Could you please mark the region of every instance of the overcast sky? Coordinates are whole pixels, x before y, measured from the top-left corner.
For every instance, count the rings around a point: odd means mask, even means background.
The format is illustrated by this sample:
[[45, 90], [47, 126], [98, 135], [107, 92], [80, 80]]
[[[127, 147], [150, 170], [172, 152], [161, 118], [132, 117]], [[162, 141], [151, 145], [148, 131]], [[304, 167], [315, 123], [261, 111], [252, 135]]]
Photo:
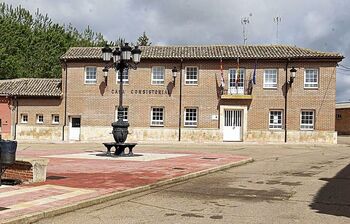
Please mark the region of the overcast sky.
[[[126, 41], [134, 42], [145, 30], [153, 45], [214, 44], [243, 44], [243, 40], [241, 19], [245, 17], [249, 18], [249, 22], [246, 26], [247, 36], [247, 44], [282, 44], [295, 45], [322, 51], [340, 52], [347, 58], [340, 63], [350, 68], [350, 37], [350, 1], [346, 0], [246, 0], [242, 1], [234, 0], [8, 0], [4, 1], [15, 6], [20, 5], [33, 12], [39, 8], [42, 14], [47, 14], [55, 22], [67, 24], [71, 23], [75, 27], [82, 30], [89, 25], [95, 32], [100, 32], [109, 40], [115, 40], [119, 37], [124, 37]], [[337, 101], [350, 101], [350, 69], [339, 68], [337, 72]], [[278, 28], [278, 43], [277, 40], [277, 25], [274, 21], [274, 17], [281, 18]]]

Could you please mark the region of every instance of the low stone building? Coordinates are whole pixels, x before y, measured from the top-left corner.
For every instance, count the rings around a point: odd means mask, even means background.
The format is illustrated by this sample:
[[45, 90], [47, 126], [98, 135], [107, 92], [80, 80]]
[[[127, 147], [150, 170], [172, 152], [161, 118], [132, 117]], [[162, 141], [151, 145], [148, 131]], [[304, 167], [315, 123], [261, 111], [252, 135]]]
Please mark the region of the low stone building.
[[[224, 45], [220, 46], [152, 46], [142, 47], [142, 58], [135, 71], [131, 69], [123, 73], [124, 91], [124, 117], [130, 124], [128, 142], [137, 141], [174, 142], [178, 141], [193, 142], [215, 142], [232, 141], [255, 142], [336, 143], [335, 118], [336, 66], [343, 58], [340, 54], [323, 52], [291, 46], [245, 46]], [[112, 141], [111, 123], [115, 121], [119, 97], [119, 75], [111, 68], [106, 79], [103, 74], [105, 64], [102, 60], [101, 48], [89, 47], [85, 48], [71, 48], [61, 57], [62, 65], [62, 88], [52, 96], [31, 97], [19, 97], [16, 112], [15, 132], [18, 139], [37, 139], [73, 141], [92, 141], [97, 142]], [[179, 73], [174, 83], [172, 70], [175, 66]], [[292, 68], [296, 69], [295, 79], [290, 78]], [[28, 122], [20, 122], [27, 116]], [[56, 87], [61, 80], [55, 80]]]
[[350, 135], [350, 102], [340, 102], [336, 104], [336, 123], [335, 128], [339, 135]]

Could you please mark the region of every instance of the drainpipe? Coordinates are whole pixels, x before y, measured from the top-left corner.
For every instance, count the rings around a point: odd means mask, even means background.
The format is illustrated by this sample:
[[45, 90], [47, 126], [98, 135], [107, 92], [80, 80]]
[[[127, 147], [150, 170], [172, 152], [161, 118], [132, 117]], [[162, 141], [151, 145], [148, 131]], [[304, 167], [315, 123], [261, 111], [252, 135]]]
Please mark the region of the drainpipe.
[[14, 139], [15, 141], [17, 136], [16, 132], [17, 133], [18, 117], [18, 101], [17, 96], [14, 96], [13, 99], [14, 99], [14, 103], [16, 112], [14, 113], [16, 113], [15, 116], [14, 133]]
[[287, 143], [287, 102], [288, 86], [289, 86], [288, 81], [288, 67], [290, 59], [288, 58], [286, 63], [285, 72], [285, 102], [284, 119], [284, 127], [285, 133], [284, 142]]
[[180, 69], [180, 81], [179, 98], [179, 118], [178, 129], [179, 133], [178, 137], [178, 141], [181, 141], [181, 131], [182, 115], [182, 76], [183, 62], [183, 58], [181, 58]]
[[64, 121], [62, 129], [62, 141], [64, 141], [65, 135], [65, 130], [67, 119], [67, 82], [68, 84], [67, 80], [68, 76], [67, 75], [68, 71], [67, 70], [67, 61], [65, 58], [64, 62], [65, 68], [65, 81], [64, 98]]

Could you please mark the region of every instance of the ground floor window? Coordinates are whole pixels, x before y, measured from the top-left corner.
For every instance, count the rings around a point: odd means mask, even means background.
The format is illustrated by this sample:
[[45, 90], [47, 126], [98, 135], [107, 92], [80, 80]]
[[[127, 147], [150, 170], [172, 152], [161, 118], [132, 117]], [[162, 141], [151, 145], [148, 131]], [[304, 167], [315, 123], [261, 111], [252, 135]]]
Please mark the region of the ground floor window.
[[197, 125], [198, 113], [197, 115], [198, 109], [196, 108], [186, 108], [185, 111], [184, 127], [185, 126], [196, 127]]
[[151, 126], [163, 126], [164, 124], [164, 108], [162, 107], [152, 107], [151, 110]]
[[282, 120], [283, 114], [282, 110], [271, 110], [269, 114], [269, 129], [282, 129]]
[[314, 130], [314, 110], [304, 110], [300, 112], [302, 113], [301, 114], [300, 125], [301, 130]]
[[[128, 121], [128, 107], [126, 107], [124, 106], [122, 111], [123, 117], [123, 121]], [[119, 120], [118, 119], [118, 107], [117, 105], [115, 112], [115, 121]]]
[[59, 115], [55, 114], [53, 115], [52, 116], [52, 124], [59, 124]]
[[21, 114], [21, 123], [28, 123], [28, 114]]
[[36, 123], [41, 124], [44, 122], [44, 118], [42, 114], [37, 114], [36, 117]]

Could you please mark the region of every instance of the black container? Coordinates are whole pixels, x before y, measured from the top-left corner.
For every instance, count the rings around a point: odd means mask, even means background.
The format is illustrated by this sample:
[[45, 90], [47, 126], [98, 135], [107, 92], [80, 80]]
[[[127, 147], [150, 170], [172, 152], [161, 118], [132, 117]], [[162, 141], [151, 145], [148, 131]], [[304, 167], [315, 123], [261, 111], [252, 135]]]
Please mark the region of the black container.
[[3, 165], [12, 165], [14, 162], [15, 164], [16, 156], [17, 143], [16, 141], [4, 140], [0, 140], [0, 163]]

